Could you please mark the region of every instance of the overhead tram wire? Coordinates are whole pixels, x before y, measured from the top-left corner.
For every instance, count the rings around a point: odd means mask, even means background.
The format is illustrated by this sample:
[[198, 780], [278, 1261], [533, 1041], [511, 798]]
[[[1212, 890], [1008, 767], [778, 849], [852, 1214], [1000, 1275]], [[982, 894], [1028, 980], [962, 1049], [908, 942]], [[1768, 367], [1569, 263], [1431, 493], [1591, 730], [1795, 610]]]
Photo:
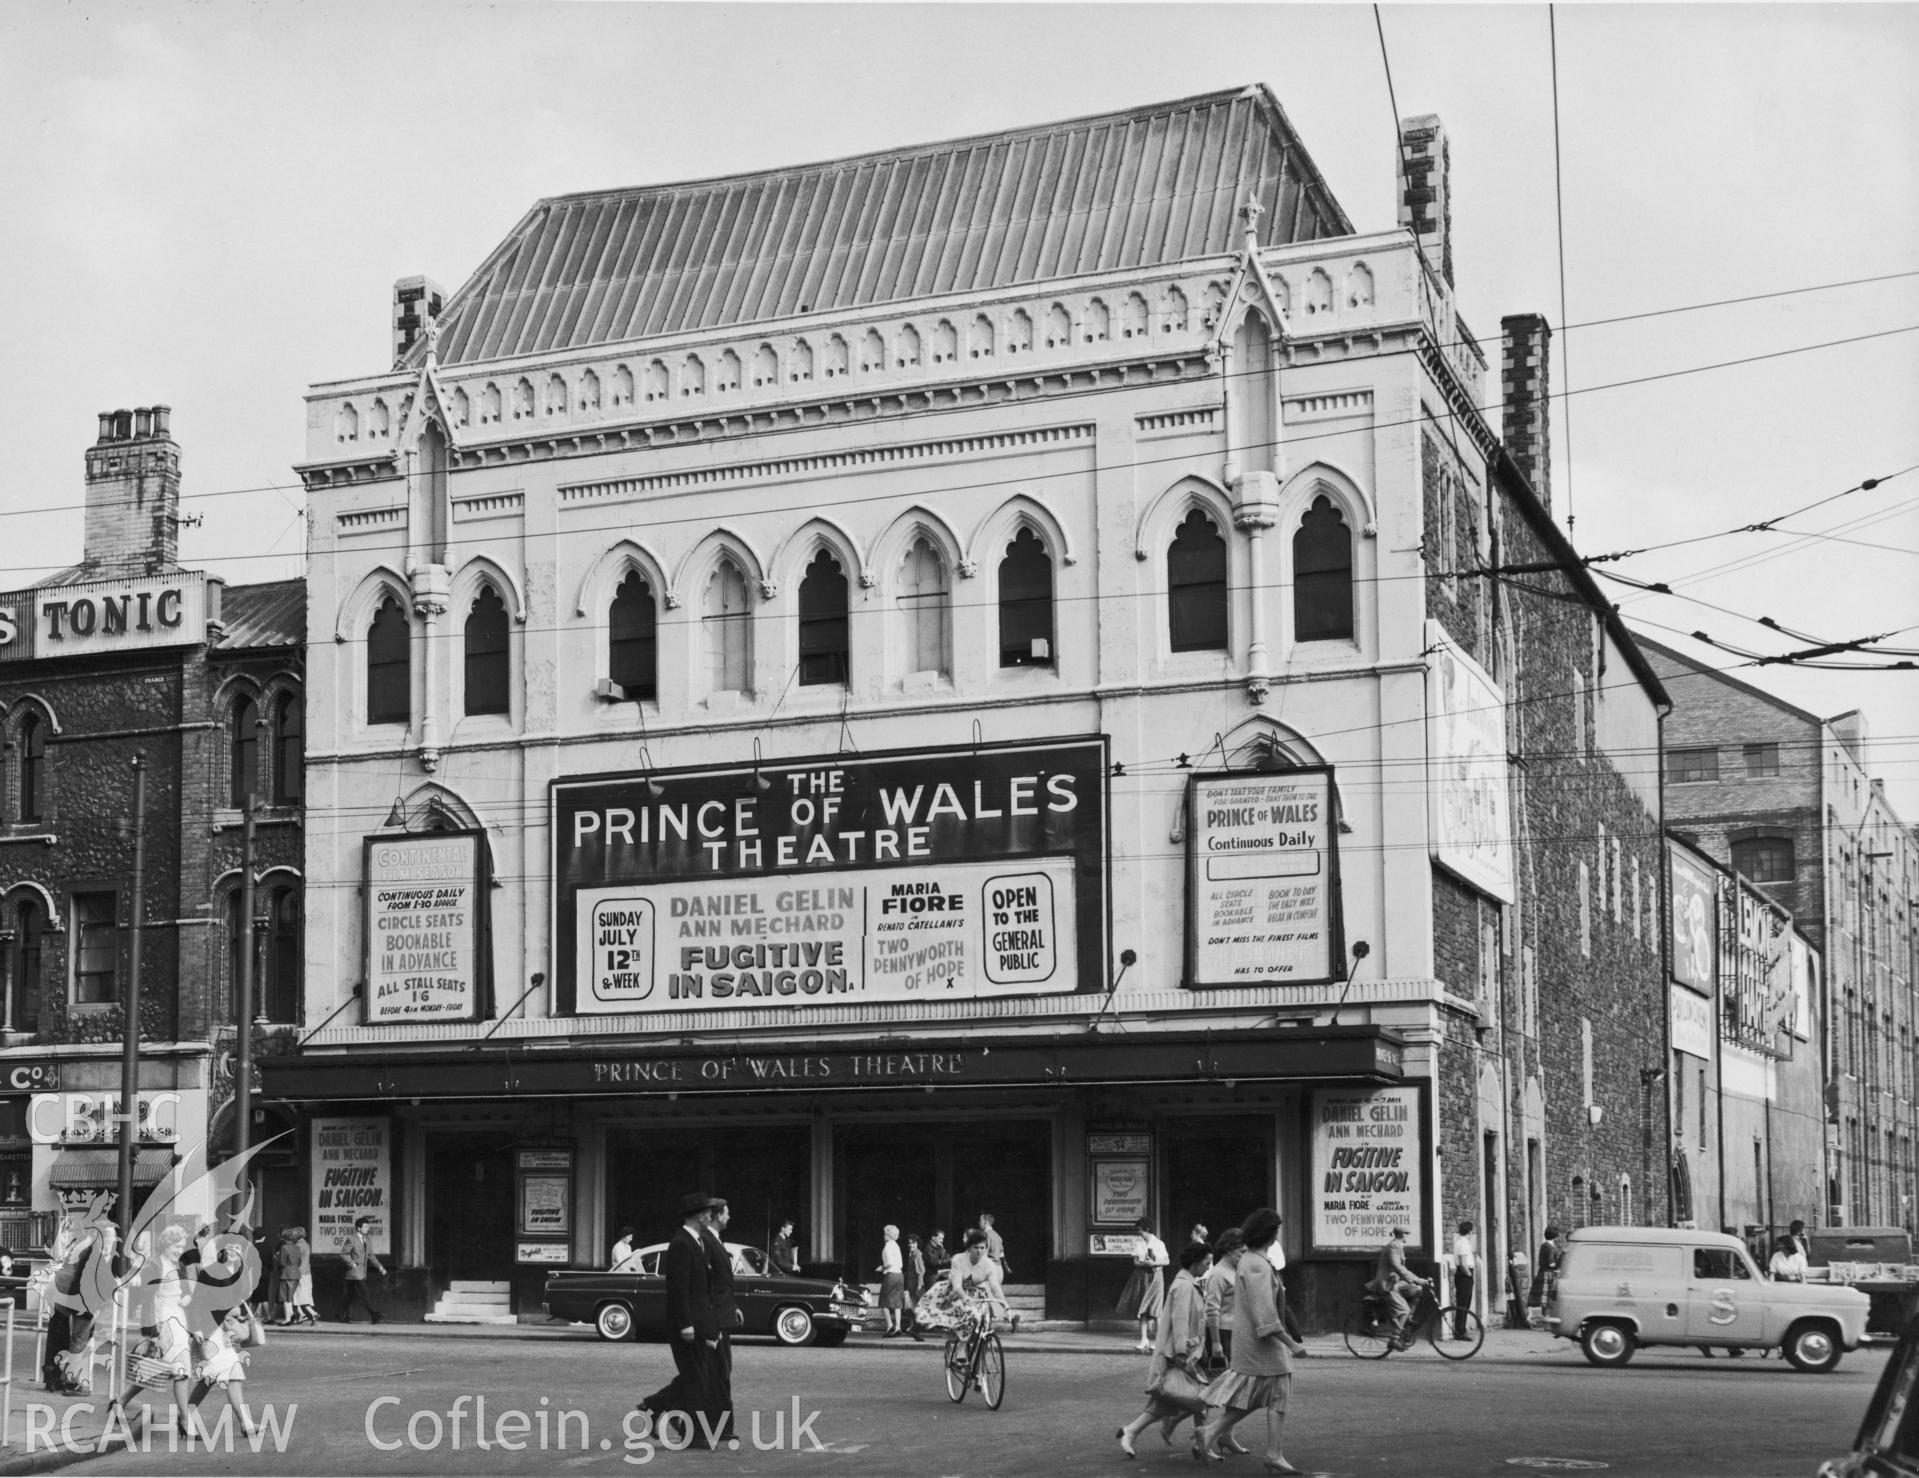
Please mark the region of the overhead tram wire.
[[[1620, 380], [1552, 393], [1551, 398], [1565, 398], [1613, 390], [1919, 331], [1919, 322], [1878, 331]], [[1017, 477], [947, 485], [932, 492], [964, 492], [1010, 486], [1029, 486], [1042, 481], [1084, 475], [1076, 468]], [[788, 505], [790, 511], [817, 510], [892, 499], [898, 495], [888, 492], [865, 498], [834, 497], [817, 503]], [[1191, 464], [1190, 453], [1153, 458], [1136, 458], [1112, 466], [1138, 469], [1156, 466]], [[1302, 446], [1318, 440], [1335, 440], [1348, 433], [1339, 430], [1286, 438], [1285, 446]], [[285, 554], [214, 556], [226, 564], [293, 557]], [[629, 530], [629, 523], [617, 523], [568, 531], [568, 536]], [[708, 521], [704, 514], [683, 517], [648, 519], [651, 526]], [[394, 473], [353, 485], [358, 488], [401, 483], [404, 477]], [[1375, 423], [1375, 431], [1422, 423], [1424, 416], [1412, 416], [1401, 420]], [[0, 573], [24, 572], [62, 567], [41, 563], [0, 567]], [[480, 536], [448, 541], [448, 548], [486, 544], [492, 541]], [[580, 454], [580, 460], [621, 454], [628, 449], [617, 448]], [[1418, 350], [1389, 351], [1373, 358], [1384, 359]], [[1137, 386], [1108, 387], [1100, 393], [1137, 390]], [[1495, 405], [1473, 407], [1481, 416], [1499, 408]], [[911, 412], [901, 417], [902, 422], [934, 412]], [[705, 441], [685, 444], [712, 447], [730, 443]], [[544, 536], [559, 537], [558, 530]]]
[[[1585, 329], [1858, 286], [1871, 285], [1919, 276], [1917, 268], [1674, 306], [1571, 323], [1548, 325], [1560, 335]], [[305, 492], [305, 483], [265, 482], [230, 488], [180, 493], [180, 501], [232, 497], [264, 492]], [[45, 504], [28, 508], [0, 509], [0, 519], [46, 515], [83, 509], [88, 504], [70, 501]], [[1101, 386], [1061, 392], [1050, 403], [1113, 393], [1138, 388], [1131, 386]], [[929, 408], [911, 414], [916, 417], [948, 414], [979, 409], [975, 406]], [[755, 433], [756, 437], [790, 434], [819, 429], [811, 426], [793, 428], [781, 427]], [[1481, 347], [1476, 340], [1461, 339], [1433, 346], [1443, 352], [1469, 345]], [[135, 499], [92, 505], [98, 507], [135, 506]], [[1385, 358], [1416, 351], [1394, 350], [1370, 357]], [[1225, 371], [1223, 378], [1238, 378], [1254, 371]]]

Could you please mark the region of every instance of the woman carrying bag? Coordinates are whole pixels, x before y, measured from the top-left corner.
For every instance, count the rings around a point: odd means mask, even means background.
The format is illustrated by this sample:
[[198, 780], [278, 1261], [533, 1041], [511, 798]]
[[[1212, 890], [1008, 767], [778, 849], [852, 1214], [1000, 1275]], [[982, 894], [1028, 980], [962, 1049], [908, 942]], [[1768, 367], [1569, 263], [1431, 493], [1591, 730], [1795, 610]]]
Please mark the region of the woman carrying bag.
[[1183, 1418], [1203, 1416], [1205, 1380], [1201, 1371], [1206, 1332], [1204, 1301], [1198, 1280], [1204, 1277], [1211, 1263], [1211, 1251], [1202, 1243], [1192, 1243], [1182, 1250], [1179, 1269], [1164, 1300], [1146, 1388], [1148, 1400], [1143, 1411], [1115, 1433], [1123, 1454], [1130, 1459], [1137, 1457], [1134, 1441], [1154, 1422], [1160, 1423], [1162, 1440], [1170, 1442], [1173, 1430]]

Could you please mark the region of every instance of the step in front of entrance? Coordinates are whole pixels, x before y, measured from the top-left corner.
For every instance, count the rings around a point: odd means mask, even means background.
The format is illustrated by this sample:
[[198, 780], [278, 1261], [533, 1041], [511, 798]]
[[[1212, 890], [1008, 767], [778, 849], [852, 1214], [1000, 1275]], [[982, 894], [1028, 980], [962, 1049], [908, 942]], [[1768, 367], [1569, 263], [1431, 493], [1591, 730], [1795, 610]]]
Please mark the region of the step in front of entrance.
[[511, 1286], [506, 1281], [454, 1280], [433, 1310], [424, 1315], [425, 1322], [497, 1325], [515, 1325], [519, 1320], [511, 1309]]

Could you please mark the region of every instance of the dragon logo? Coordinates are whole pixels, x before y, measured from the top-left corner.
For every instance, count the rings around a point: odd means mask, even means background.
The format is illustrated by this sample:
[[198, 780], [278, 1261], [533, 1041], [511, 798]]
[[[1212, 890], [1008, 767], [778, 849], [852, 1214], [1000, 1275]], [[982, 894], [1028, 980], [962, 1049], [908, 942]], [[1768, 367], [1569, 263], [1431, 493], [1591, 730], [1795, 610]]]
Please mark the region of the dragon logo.
[[[211, 1168], [204, 1165], [205, 1140], [191, 1146], [147, 1196], [129, 1225], [128, 1258], [114, 1257], [119, 1231], [108, 1213], [116, 1197], [111, 1191], [94, 1195], [84, 1209], [68, 1215], [55, 1242], [63, 1267], [73, 1269], [71, 1277], [56, 1276], [48, 1296], [53, 1304], [76, 1314], [105, 1315], [125, 1293], [131, 1327], [152, 1324], [155, 1299], [180, 1298], [180, 1264], [189, 1244], [197, 1245], [200, 1267], [182, 1311], [193, 1335], [210, 1335], [232, 1309], [250, 1298], [259, 1282], [263, 1264], [250, 1234], [255, 1195], [243, 1177], [247, 1165], [272, 1139]], [[207, 1215], [188, 1213], [186, 1206], [208, 1206]]]

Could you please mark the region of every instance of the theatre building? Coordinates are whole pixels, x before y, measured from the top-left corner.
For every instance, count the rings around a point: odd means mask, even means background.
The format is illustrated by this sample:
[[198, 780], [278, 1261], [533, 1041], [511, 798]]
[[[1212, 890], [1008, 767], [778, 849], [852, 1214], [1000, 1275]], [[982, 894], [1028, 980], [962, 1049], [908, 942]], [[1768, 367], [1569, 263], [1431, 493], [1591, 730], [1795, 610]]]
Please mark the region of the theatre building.
[[[1343, 1296], [1395, 1222], [1432, 1253], [1443, 1211], [1507, 1182], [1478, 1170], [1482, 1043], [1498, 982], [1441, 975], [1439, 938], [1492, 941], [1514, 896], [1496, 601], [1440, 623], [1427, 578], [1490, 554], [1490, 505], [1556, 534], [1519, 476], [1480, 417], [1486, 362], [1453, 309], [1438, 127], [1408, 125], [1407, 227], [1356, 231], [1268, 91], [1258, 86], [1100, 117], [755, 174], [540, 200], [453, 294], [420, 277], [396, 286], [392, 367], [309, 392], [311, 739], [305, 1045], [264, 1063], [266, 1098], [300, 1116], [317, 1249], [360, 1210], [432, 1299], [453, 1280], [496, 1281], [532, 1312], [545, 1267], [596, 1263], [622, 1223], [662, 1240], [688, 1188], [727, 1194], [743, 1241], [794, 1220], [804, 1263], [865, 1275], [885, 1225], [956, 1232], [995, 1212], [1013, 1268], [1061, 1318], [1109, 1310], [1142, 1215], [1174, 1242], [1276, 1203], [1306, 1298]], [[1457, 548], [1434, 549], [1427, 530], [1442, 499]], [[1463, 1102], [1455, 1149], [1435, 1125]]]

